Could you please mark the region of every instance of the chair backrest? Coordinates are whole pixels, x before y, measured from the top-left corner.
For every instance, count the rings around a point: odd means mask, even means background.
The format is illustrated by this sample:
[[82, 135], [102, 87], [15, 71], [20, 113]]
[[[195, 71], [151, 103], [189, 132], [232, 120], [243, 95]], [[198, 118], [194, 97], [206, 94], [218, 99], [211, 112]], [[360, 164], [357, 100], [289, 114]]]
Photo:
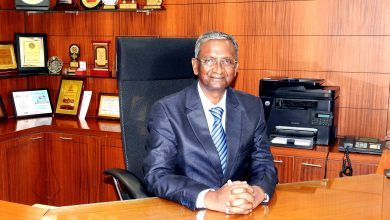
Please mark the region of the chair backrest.
[[163, 97], [181, 90], [195, 81], [195, 77], [192, 70], [191, 62], [194, 52], [194, 48], [196, 39], [182, 38], [117, 37], [116, 41], [117, 51], [117, 74], [119, 94], [122, 142], [126, 169], [133, 173], [143, 182], [142, 162], [146, 152], [145, 145], [148, 132], [147, 129], [147, 117], [151, 106], [154, 102]]

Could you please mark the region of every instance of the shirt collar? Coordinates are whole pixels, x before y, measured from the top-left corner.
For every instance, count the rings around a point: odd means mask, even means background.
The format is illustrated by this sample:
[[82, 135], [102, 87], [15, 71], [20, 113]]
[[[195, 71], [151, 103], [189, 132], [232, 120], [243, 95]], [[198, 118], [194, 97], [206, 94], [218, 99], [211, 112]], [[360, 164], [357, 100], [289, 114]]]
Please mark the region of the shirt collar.
[[221, 107], [225, 112], [226, 108], [226, 89], [223, 96], [219, 102], [215, 105], [208, 99], [202, 90], [200, 86], [200, 82], [198, 80], [198, 84], [197, 86], [200, 97], [204, 110], [207, 111], [212, 108], [217, 107]]

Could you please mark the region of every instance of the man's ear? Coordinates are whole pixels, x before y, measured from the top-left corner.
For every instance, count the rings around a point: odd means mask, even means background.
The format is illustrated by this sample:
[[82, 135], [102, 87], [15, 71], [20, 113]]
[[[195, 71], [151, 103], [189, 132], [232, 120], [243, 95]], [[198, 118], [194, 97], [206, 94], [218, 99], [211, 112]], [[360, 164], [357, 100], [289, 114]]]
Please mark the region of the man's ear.
[[235, 67], [235, 70], [234, 77], [236, 77], [238, 69], [238, 64], [239, 66], [238, 62]]
[[194, 74], [197, 75], [199, 74], [199, 69], [198, 62], [196, 58], [192, 58], [191, 60], [193, 71]]

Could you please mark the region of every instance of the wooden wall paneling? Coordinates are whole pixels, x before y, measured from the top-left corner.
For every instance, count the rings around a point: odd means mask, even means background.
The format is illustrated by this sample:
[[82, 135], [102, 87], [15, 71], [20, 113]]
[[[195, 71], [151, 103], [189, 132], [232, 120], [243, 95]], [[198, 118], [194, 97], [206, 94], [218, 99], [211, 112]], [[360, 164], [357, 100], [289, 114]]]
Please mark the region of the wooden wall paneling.
[[289, 55], [289, 46], [288, 37], [276, 36], [237, 36], [236, 39], [239, 45], [239, 60], [241, 69], [249, 69], [272, 70], [289, 70], [289, 63], [288, 59]]
[[66, 13], [62, 12], [29, 14], [27, 17], [26, 26], [26, 32], [39, 33], [45, 33], [49, 35], [76, 36], [93, 36], [97, 35], [102, 36], [112, 36], [114, 32], [114, 24], [113, 26], [114, 18], [114, 12], [104, 11], [88, 11], [90, 12]]
[[1, 23], [0, 28], [0, 41], [9, 41], [13, 42], [14, 40], [14, 34], [17, 33], [22, 33], [24, 32], [25, 22], [25, 17], [23, 12], [8, 10], [0, 10], [0, 19]]
[[171, 36], [179, 37], [188, 36], [188, 30], [189, 26], [187, 18], [189, 6], [185, 5], [178, 5], [172, 6], [168, 5], [170, 6], [166, 6], [166, 10], [161, 12], [153, 13], [143, 18], [152, 22], [145, 23], [146, 26], [150, 25], [154, 27], [146, 27], [149, 28], [148, 34], [151, 35], [166, 36], [173, 37]]
[[13, 0], [3, 0], [1, 1], [0, 2], [0, 9], [10, 9], [15, 8], [15, 4]]
[[[386, 130], [386, 140], [390, 140], [390, 95], [389, 97], [389, 102], [388, 102], [389, 104], [387, 114], [387, 121], [386, 125], [387, 123]], [[390, 93], [390, 87], [389, 85], [389, 89], [387, 93]]]
[[27, 89], [28, 85], [27, 81], [28, 77], [18, 77], [14, 78], [8, 78], [0, 79], [0, 86], [1, 84], [0, 90], [0, 94], [2, 98], [5, 109], [8, 116], [9, 117], [14, 115], [14, 110], [11, 98], [11, 96], [10, 92], [14, 90], [20, 90]]
[[[383, 63], [376, 62], [379, 59], [384, 59], [385, 56], [381, 53], [386, 49], [382, 49], [383, 45], [371, 39], [361, 38], [356, 41], [344, 37], [341, 44], [338, 39], [325, 37], [309, 36], [305, 37], [299, 36], [295, 37], [291, 36], [260, 36], [258, 37], [237, 37], [240, 47], [240, 68], [280, 70], [311, 71], [370, 72], [387, 72]], [[368, 45], [366, 49], [359, 49], [361, 44]], [[340, 45], [344, 45], [342, 50]]]
[[[180, 5], [187, 5], [191, 7], [194, 15], [200, 13], [192, 6], [211, 7], [218, 6], [218, 11], [216, 16], [217, 22], [217, 28], [221, 28], [226, 31], [232, 30], [231, 34], [238, 35], [355, 35], [380, 34], [384, 32], [389, 24], [387, 17], [389, 11], [389, 7], [384, 0], [372, 2], [361, 0], [354, 0], [352, 4], [350, 0], [328, 0], [306, 1], [250, 1], [228, 0], [208, 1], [204, 0], [194, 1], [182, 1], [173, 0], [164, 2], [165, 7], [171, 9]], [[239, 27], [236, 30], [235, 26]]]
[[[157, 27], [155, 26], [159, 23], [153, 22], [154, 18], [156, 18], [156, 15], [152, 14], [148, 15], [144, 13], [139, 13], [129, 12], [123, 11], [125, 12], [119, 12], [120, 20], [120, 27], [119, 35], [122, 36], [157, 36], [159, 35], [155, 31]], [[158, 13], [160, 12], [155, 12]]]
[[388, 108], [390, 80], [390, 74], [360, 73], [348, 73], [330, 72], [328, 76], [327, 80], [329, 84], [334, 85], [340, 86], [340, 107], [351, 108], [357, 108], [374, 109], [387, 110]]
[[361, 72], [390, 72], [389, 65], [385, 65], [384, 62], [377, 62], [383, 60], [389, 56], [387, 51], [390, 50], [384, 47], [390, 46], [386, 41], [390, 40], [388, 37], [366, 36], [305, 36], [237, 36], [237, 40], [240, 46], [240, 60], [241, 68], [261, 69], [286, 70], [317, 71]]
[[99, 94], [102, 93], [111, 93], [118, 94], [118, 90], [117, 81], [115, 78], [104, 78], [94, 77], [91, 77], [87, 78], [84, 90], [88, 90], [92, 91], [92, 95], [89, 107], [87, 114], [87, 117], [95, 117], [97, 112], [97, 110], [99, 103]]
[[344, 136], [349, 135], [363, 137], [368, 137], [384, 139], [386, 135], [386, 125], [388, 110], [365, 109], [345, 108], [339, 108], [339, 118], [338, 120], [339, 124], [337, 132], [339, 136]]
[[290, 19], [294, 21], [291, 22], [290, 33], [294, 35], [378, 35], [382, 34], [388, 22], [386, 18], [387, 18], [389, 12], [389, 8], [386, 4], [386, 0], [380, 0], [375, 2], [362, 0], [355, 0], [351, 1], [347, 0], [319, 0], [315, 1], [289, 1], [285, 4], [290, 4], [292, 13]]

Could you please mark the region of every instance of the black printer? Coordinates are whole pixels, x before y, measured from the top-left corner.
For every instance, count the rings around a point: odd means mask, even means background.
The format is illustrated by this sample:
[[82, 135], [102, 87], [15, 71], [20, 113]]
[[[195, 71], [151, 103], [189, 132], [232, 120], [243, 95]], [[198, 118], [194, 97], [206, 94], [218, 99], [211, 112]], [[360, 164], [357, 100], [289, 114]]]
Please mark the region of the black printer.
[[335, 87], [323, 86], [323, 79], [287, 78], [275, 79], [265, 78], [260, 80], [259, 94], [263, 102], [265, 118], [267, 122], [267, 131], [272, 145], [278, 145], [312, 149], [314, 145], [332, 145], [336, 138], [339, 88]]

